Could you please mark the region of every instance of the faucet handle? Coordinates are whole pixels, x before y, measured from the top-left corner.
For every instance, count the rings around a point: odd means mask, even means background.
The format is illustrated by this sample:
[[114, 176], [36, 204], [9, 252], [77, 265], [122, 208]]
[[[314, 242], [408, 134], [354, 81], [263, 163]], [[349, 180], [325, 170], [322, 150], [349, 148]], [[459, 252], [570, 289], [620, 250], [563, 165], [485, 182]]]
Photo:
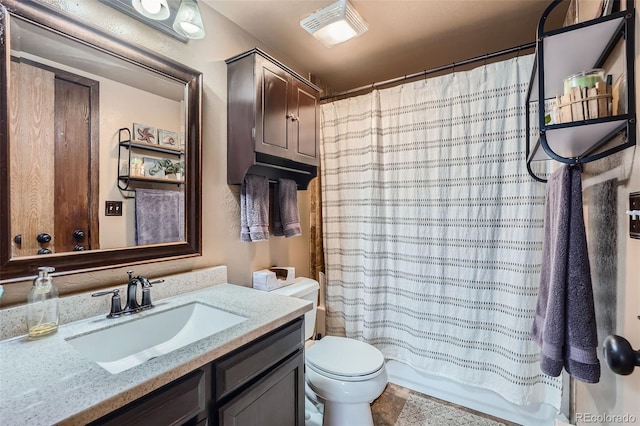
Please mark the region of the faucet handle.
[[97, 297], [112, 294], [111, 303], [111, 308], [109, 313], [106, 317], [110, 318], [118, 316], [122, 313], [121, 300], [119, 293], [119, 289], [113, 289], [115, 290], [103, 291], [94, 293], [90, 296]]
[[151, 299], [151, 294], [150, 289], [154, 284], [158, 284], [164, 282], [164, 279], [157, 280], [150, 282], [147, 278], [143, 277], [138, 277], [142, 285], [142, 301], [141, 306], [144, 308], [149, 308], [153, 307]]
[[153, 281], [150, 282], [147, 278], [143, 277], [139, 277], [143, 288], [147, 288], [151, 287], [155, 284], [158, 284], [164, 282], [164, 279], [161, 279]]

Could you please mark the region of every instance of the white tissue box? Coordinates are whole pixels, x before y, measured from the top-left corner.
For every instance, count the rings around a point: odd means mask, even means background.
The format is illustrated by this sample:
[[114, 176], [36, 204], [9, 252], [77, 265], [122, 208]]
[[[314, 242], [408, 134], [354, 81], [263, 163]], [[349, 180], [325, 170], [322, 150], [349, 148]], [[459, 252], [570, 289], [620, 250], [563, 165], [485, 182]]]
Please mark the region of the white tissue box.
[[265, 269], [253, 272], [253, 288], [266, 291], [270, 291], [278, 288], [283, 285], [278, 281], [275, 272]]
[[295, 279], [295, 267], [273, 267], [269, 269], [276, 274], [276, 277], [281, 284], [281, 286], [286, 286], [294, 283]]

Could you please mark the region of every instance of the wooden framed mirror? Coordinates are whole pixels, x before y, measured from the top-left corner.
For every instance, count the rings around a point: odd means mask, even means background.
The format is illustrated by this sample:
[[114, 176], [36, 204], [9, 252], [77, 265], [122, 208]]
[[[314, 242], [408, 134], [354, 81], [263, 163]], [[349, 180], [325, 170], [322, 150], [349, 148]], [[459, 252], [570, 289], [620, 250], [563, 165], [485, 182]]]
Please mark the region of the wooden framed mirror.
[[[3, 60], [0, 69], [0, 266], [0, 279], [3, 283], [32, 277], [40, 266], [52, 266], [59, 272], [99, 269], [154, 260], [197, 256], [201, 254], [201, 137], [202, 77], [201, 73], [32, 0], [2, 0], [0, 53]], [[161, 177], [142, 174], [132, 167], [142, 165], [144, 160], [148, 170], [163, 168]], [[143, 203], [143, 194], [160, 194], [148, 204]], [[160, 236], [146, 239], [141, 236], [145, 229]]]

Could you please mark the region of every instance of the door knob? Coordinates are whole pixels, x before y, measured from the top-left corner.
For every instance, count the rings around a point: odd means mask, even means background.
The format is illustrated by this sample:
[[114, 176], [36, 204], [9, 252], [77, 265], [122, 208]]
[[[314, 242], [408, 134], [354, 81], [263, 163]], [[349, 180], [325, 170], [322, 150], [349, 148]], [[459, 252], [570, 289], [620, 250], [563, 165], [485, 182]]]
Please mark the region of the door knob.
[[14, 240], [15, 244], [20, 245], [21, 245], [22, 241], [22, 236], [23, 235], [19, 234], [15, 236], [13, 240]]
[[609, 367], [614, 373], [622, 375], [627, 375], [631, 374], [636, 366], [640, 366], [640, 350], [634, 350], [628, 340], [620, 336], [614, 335], [609, 335], [605, 340], [603, 344], [603, 351], [605, 359]]
[[53, 252], [49, 249], [45, 248], [40, 248], [37, 253], [39, 255], [51, 254]]
[[82, 241], [85, 237], [85, 235], [84, 231], [80, 230], [74, 230], [73, 233], [73, 238], [78, 241]]
[[49, 234], [45, 233], [39, 233], [36, 238], [38, 242], [44, 244], [44, 243], [48, 243], [50, 242], [52, 238]]

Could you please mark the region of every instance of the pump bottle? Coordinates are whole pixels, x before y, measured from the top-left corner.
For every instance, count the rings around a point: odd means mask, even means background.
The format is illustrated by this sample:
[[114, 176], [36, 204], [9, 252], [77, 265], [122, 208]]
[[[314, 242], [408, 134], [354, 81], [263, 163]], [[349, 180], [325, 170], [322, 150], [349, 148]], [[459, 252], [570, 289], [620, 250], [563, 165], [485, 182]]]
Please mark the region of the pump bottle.
[[35, 280], [28, 296], [27, 311], [27, 324], [29, 337], [35, 338], [44, 336], [57, 332], [59, 322], [58, 299], [58, 291], [50, 275], [55, 269], [51, 267], [40, 267], [38, 276]]

